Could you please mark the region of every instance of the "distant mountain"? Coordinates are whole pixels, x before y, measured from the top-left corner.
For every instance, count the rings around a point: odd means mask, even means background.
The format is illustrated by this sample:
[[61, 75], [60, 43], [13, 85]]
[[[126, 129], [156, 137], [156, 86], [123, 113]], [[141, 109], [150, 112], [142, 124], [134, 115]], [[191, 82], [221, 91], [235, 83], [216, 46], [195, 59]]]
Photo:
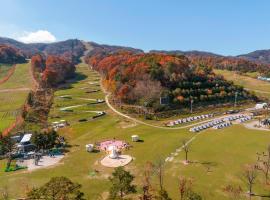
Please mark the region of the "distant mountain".
[[171, 51], [159, 51], [153, 50], [149, 52], [156, 53], [163, 53], [171, 55], [183, 55], [189, 58], [190, 62], [194, 64], [203, 64], [218, 69], [224, 69], [232, 71], [236, 71], [244, 73], [249, 72], [258, 72], [263, 75], [268, 76], [270, 75], [270, 50], [266, 50], [256, 51], [249, 54], [238, 56], [224, 56], [216, 54], [210, 52], [198, 51], [183, 51], [179, 50]]
[[223, 55], [219, 55], [214, 53], [209, 52], [201, 51], [194, 50], [190, 51], [172, 50], [170, 51], [162, 50], [151, 50], [150, 53], [163, 53], [173, 55], [173, 54], [176, 55], [181, 54], [179, 55], [192, 56], [209, 56], [220, 57]]
[[45, 56], [50, 55], [54, 55], [66, 57], [76, 63], [78, 63], [81, 56], [86, 52], [87, 56], [91, 56], [98, 53], [110, 54], [119, 51], [129, 51], [135, 53], [143, 53], [143, 50], [133, 48], [129, 47], [117, 46], [100, 44], [93, 42], [86, 42], [76, 39], [69, 39], [69, 40], [52, 43], [44, 44], [46, 43], [37, 43], [27, 44], [8, 38], [0, 37], [0, 44], [7, 45], [19, 49], [26, 58], [30, 58], [34, 55], [39, 53], [45, 55]]
[[37, 43], [27, 44], [8, 38], [0, 37], [0, 44], [11, 46], [11, 47], [19, 49], [26, 58], [29, 58], [38, 53], [44, 54], [45, 56], [49, 55], [53, 55], [62, 56], [74, 61], [75, 62], [79, 62], [79, 58], [84, 54], [85, 48], [83, 44], [80, 40], [74, 39], [59, 42], [44, 44], [46, 43]]
[[89, 56], [99, 53], [103, 53], [110, 54], [120, 51], [128, 51], [134, 53], [144, 53], [144, 51], [143, 50], [130, 47], [118, 46], [110, 45], [100, 44], [93, 42], [88, 42], [88, 43], [92, 48], [92, 50], [88, 53], [88, 57]]
[[238, 57], [252, 61], [260, 62], [263, 63], [270, 64], [270, 49], [266, 50], [259, 50], [252, 52], [250, 52], [250, 53], [237, 56]]

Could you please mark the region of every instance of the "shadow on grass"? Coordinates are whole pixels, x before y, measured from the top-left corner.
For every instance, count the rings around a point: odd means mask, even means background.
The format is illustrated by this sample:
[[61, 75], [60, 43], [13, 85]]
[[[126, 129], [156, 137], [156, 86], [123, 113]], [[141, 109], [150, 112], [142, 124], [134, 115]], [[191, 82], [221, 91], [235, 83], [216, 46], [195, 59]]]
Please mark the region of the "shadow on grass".
[[258, 196], [256, 197], [266, 198], [270, 199], [270, 195], [268, 194], [254, 194], [251, 196]]
[[95, 149], [91, 152], [89, 153], [99, 153], [101, 151], [97, 149]]
[[71, 84], [74, 84], [86, 79], [88, 78], [86, 77], [89, 77], [84, 74], [80, 72], [75, 72], [75, 77], [70, 79], [66, 80], [64, 84], [59, 86], [59, 88], [64, 89], [62, 90], [69, 89], [73, 88]]

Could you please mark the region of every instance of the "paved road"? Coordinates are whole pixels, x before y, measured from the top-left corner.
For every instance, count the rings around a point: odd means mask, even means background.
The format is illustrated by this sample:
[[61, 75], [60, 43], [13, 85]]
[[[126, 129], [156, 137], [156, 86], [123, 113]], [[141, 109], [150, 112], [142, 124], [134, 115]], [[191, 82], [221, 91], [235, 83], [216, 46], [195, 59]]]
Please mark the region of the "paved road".
[[[105, 94], [105, 101], [107, 105], [112, 111], [121, 116], [128, 119], [133, 121], [139, 124], [140, 124], [156, 128], [170, 130], [176, 130], [189, 128], [200, 124], [208, 122], [214, 120], [214, 118], [213, 118], [195, 123], [184, 126], [178, 127], [167, 127], [161, 126], [150, 124], [145, 122], [132, 117], [119, 111], [115, 108], [113, 107], [109, 101], [110, 93], [106, 92], [102, 86], [101, 84], [101, 88]], [[222, 116], [218, 117], [219, 118]]]

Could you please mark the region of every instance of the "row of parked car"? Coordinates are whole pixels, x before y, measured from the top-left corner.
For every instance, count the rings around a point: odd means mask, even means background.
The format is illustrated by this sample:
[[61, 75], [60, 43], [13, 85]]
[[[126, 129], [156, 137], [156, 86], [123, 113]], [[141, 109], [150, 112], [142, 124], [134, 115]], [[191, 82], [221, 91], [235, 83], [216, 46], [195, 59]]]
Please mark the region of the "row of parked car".
[[171, 126], [169, 127], [174, 126], [180, 124], [186, 123], [198, 120], [210, 118], [214, 116], [214, 114], [204, 114], [202, 115], [194, 116], [180, 119], [167, 123], [167, 126]]
[[229, 122], [225, 122], [217, 125], [212, 127], [215, 129], [219, 129], [231, 126], [232, 124], [230, 121]]
[[212, 121], [211, 121], [204, 124], [199, 125], [191, 128], [190, 129], [191, 132], [199, 132], [205, 129], [207, 129], [215, 126], [216, 125], [220, 124], [224, 122], [224, 119], [217, 119]]
[[251, 120], [253, 118], [250, 116], [246, 116], [239, 119], [240, 124], [241, 123]]
[[227, 117], [222, 118], [220, 119], [216, 119], [212, 121], [190, 128], [190, 131], [193, 132], [199, 132], [205, 129], [210, 128], [219, 129], [231, 126], [233, 124], [230, 122], [237, 120], [239, 120], [240, 123], [242, 123], [246, 121], [253, 119], [251, 118], [253, 117], [242, 114], [238, 114], [240, 115], [235, 115]]
[[235, 115], [224, 118], [224, 119], [228, 121], [232, 121], [237, 120], [241, 118], [243, 118], [247, 115], [241, 114], [237, 114], [239, 115]]

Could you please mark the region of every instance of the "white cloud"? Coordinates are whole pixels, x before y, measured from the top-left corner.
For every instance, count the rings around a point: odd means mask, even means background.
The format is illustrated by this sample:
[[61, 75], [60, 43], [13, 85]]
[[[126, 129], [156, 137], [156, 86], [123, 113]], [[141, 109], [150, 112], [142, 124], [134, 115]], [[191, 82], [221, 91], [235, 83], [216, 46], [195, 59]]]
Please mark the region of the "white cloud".
[[23, 34], [24, 35], [17, 38], [17, 39], [22, 42], [27, 43], [49, 43], [54, 42], [56, 41], [56, 37], [53, 34], [46, 30], [39, 30], [35, 32], [27, 32]]

